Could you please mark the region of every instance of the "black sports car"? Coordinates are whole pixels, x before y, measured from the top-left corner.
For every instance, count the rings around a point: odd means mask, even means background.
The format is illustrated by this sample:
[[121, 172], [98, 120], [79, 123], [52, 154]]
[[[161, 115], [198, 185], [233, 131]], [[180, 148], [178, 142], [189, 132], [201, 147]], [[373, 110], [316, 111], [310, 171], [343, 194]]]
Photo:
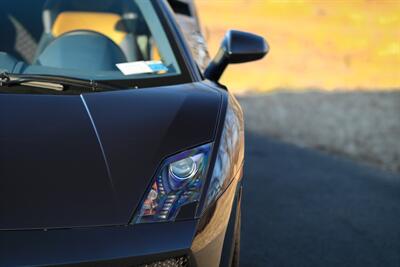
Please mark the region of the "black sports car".
[[1, 0], [0, 19], [0, 266], [55, 266], [59, 265], [146, 266], [237, 266], [239, 258], [242, 173], [244, 154], [244, 135], [242, 111], [236, 100], [218, 80], [228, 64], [261, 59], [268, 51], [268, 46], [262, 37], [238, 31], [228, 31], [216, 56], [207, 66], [208, 56], [192, 1], [118, 0]]

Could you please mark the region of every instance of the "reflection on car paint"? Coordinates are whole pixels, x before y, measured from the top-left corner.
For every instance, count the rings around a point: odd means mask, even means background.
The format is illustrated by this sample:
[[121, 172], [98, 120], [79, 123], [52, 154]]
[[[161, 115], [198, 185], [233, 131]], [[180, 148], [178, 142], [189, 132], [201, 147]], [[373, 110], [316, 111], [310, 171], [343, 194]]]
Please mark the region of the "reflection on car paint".
[[236, 100], [231, 96], [229, 96], [229, 102], [226, 113], [224, 126], [220, 142], [212, 176], [208, 190], [206, 204], [207, 206], [219, 196], [227, 187], [231, 182], [233, 178], [238, 171], [242, 164], [244, 156], [244, 130], [242, 122], [243, 118], [242, 110]]
[[191, 249], [196, 256], [198, 266], [211, 266], [213, 263], [220, 262], [221, 253], [219, 253], [222, 249], [228, 222], [231, 215], [232, 207], [233, 206], [238, 184], [242, 177], [242, 169], [240, 169], [239, 173], [233, 177], [231, 184], [216, 202], [212, 204], [205, 214], [203, 214], [198, 227], [198, 231], [193, 241]]

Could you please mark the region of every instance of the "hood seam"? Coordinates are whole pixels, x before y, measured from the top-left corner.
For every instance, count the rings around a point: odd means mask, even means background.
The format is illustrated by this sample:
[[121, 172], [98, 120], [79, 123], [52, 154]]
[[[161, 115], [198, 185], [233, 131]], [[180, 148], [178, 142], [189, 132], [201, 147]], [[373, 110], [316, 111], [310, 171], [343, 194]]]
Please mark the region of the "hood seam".
[[107, 158], [100, 136], [93, 118], [91, 114], [90, 110], [83, 95], [81, 93], [80, 97], [83, 104], [85, 108], [87, 114], [89, 118], [93, 129], [96, 136], [97, 141], [101, 150], [102, 156], [105, 163], [107, 173], [109, 181], [111, 185], [114, 196], [115, 196], [116, 193], [113, 179], [111, 173], [108, 159]]

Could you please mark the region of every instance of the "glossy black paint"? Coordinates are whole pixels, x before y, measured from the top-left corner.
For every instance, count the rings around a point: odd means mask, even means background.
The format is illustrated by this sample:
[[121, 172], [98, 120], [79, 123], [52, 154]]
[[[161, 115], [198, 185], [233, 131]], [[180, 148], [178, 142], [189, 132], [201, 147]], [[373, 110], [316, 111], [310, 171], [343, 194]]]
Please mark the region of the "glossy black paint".
[[62, 227], [127, 224], [133, 212], [139, 203], [158, 166], [165, 157], [194, 146], [213, 141], [220, 108], [221, 94], [206, 86], [191, 84], [178, 86], [88, 94], [80, 96], [50, 95], [22, 95], [0, 94], [0, 175], [0, 229], [64, 228]]
[[69, 229], [35, 230], [0, 231], [0, 266], [131, 266], [135, 266], [176, 256], [188, 255], [191, 267], [206, 267], [220, 266], [222, 253], [232, 253], [228, 250], [223, 252], [224, 247], [229, 246], [228, 242], [232, 242], [231, 232], [227, 230], [228, 223], [234, 223], [235, 215], [231, 210], [239, 204], [234, 201], [237, 197], [240, 176], [237, 176], [228, 190], [212, 206], [201, 220], [189, 220], [177, 222], [165, 223], [101, 227], [82, 227]]
[[99, 227], [68, 229], [63, 229], [44, 231], [37, 230], [31, 231], [0, 231], [0, 266], [54, 266], [59, 265], [100, 266], [134, 266], [141, 263], [163, 259], [173, 256], [189, 254], [192, 240], [195, 233], [196, 221], [185, 221], [172, 223], [163, 223], [155, 225], [149, 224], [130, 226]]
[[[204, 143], [214, 142], [217, 147], [222, 133], [229, 95], [221, 85], [208, 81], [204, 81], [166, 1], [153, 1], [169, 26], [183, 60], [188, 67], [190, 83], [156, 88], [136, 89], [79, 95], [24, 95], [0, 94], [0, 230], [0, 266], [36, 265], [129, 266], [165, 259], [172, 256], [189, 255], [191, 266], [220, 266], [221, 255], [233, 240], [231, 231], [227, 231], [228, 223], [234, 220], [231, 210], [236, 205], [235, 201], [242, 176], [242, 162], [237, 162], [231, 171], [235, 174], [226, 190], [210, 207], [204, 207], [201, 202], [195, 220], [186, 214], [182, 222], [133, 225], [128, 224], [153, 176], [163, 159], [173, 154]], [[245, 145], [242, 141], [237, 151], [242, 151]], [[213, 149], [212, 158], [216, 158], [217, 149]], [[210, 168], [208, 178], [212, 175]]]
[[263, 37], [253, 34], [245, 32], [233, 30], [229, 30], [225, 36], [218, 52], [205, 71], [205, 77], [209, 79], [214, 81], [218, 81], [222, 75], [228, 64], [242, 63], [257, 60], [262, 58], [269, 52], [269, 47], [266, 41]]

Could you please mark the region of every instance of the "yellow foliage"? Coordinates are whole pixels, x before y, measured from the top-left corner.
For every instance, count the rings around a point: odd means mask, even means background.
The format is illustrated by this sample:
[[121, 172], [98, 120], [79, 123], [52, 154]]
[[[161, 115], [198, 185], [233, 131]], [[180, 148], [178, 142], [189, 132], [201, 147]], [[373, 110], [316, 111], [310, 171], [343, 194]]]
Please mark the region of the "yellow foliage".
[[266, 37], [271, 47], [270, 54], [261, 62], [230, 66], [224, 75], [222, 82], [237, 90], [272, 90], [278, 88], [300, 89], [311, 88], [334, 89], [338, 88], [347, 89], [387, 89], [400, 87], [400, 0], [258, 0], [197, 0], [200, 18], [205, 28], [205, 34], [210, 46], [211, 55], [215, 54], [224, 35], [225, 31], [232, 28], [257, 33]]

